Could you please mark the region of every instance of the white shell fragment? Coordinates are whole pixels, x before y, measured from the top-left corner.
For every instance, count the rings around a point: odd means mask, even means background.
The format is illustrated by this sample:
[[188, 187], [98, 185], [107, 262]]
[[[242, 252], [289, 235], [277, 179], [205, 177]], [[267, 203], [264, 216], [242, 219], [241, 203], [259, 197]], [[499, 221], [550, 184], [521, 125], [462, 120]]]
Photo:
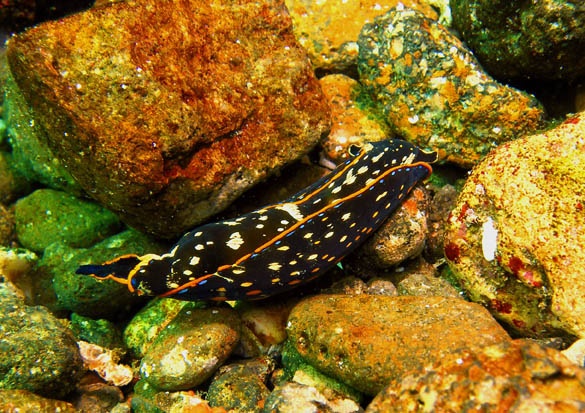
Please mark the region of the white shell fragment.
[[488, 261], [492, 261], [495, 259], [495, 255], [497, 247], [497, 240], [498, 232], [494, 225], [493, 221], [489, 216], [485, 223], [483, 223], [482, 228], [482, 250], [484, 258]]

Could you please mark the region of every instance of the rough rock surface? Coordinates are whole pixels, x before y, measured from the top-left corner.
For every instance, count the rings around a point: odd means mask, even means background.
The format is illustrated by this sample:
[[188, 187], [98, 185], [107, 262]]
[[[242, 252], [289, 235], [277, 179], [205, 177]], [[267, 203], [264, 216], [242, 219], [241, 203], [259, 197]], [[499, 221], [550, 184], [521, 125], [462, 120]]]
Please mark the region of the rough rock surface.
[[489, 73], [496, 77], [504, 79], [562, 79], [569, 81], [585, 75], [585, 55], [579, 51], [585, 50], [585, 4], [581, 1], [549, 0], [514, 2], [503, 0], [452, 0], [450, 4], [452, 9], [453, 24]]
[[362, 85], [374, 101], [395, 133], [423, 148], [438, 150], [440, 158], [468, 167], [476, 163], [496, 145], [533, 131], [542, 125], [544, 114], [542, 107], [534, 97], [499, 83], [485, 73], [471, 52], [443, 26], [414, 10], [396, 8], [377, 18], [371, 23], [364, 25], [359, 38], [359, 53], [358, 68]]
[[19, 297], [15, 295], [5, 283], [0, 283], [0, 389], [28, 390], [42, 396], [57, 398], [63, 398], [73, 390], [83, 371], [82, 361], [75, 341], [72, 334], [65, 324], [57, 319], [42, 306], [34, 307], [25, 306]]
[[3, 116], [7, 125], [7, 135], [9, 139], [11, 150], [11, 165], [14, 172], [25, 179], [30, 183], [38, 183], [53, 189], [62, 190], [75, 195], [81, 195], [84, 191], [71, 175], [62, 162], [50, 149], [47, 142], [47, 134], [41, 123], [35, 120], [32, 110], [23, 96], [13, 77], [9, 72], [6, 83], [5, 98], [3, 109]]
[[411, 0], [388, 0], [381, 2], [374, 0], [317, 1], [309, 0], [285, 0], [293, 21], [295, 34], [299, 42], [307, 51], [315, 70], [319, 73], [345, 73], [350, 75], [355, 73], [358, 53], [357, 38], [363, 25], [401, 3], [408, 7], [419, 10], [429, 18], [437, 19], [437, 13], [425, 1]]
[[457, 351], [447, 356], [436, 366], [429, 366], [400, 380], [392, 381], [372, 402], [367, 408], [366, 413], [441, 411], [457, 412], [462, 411], [525, 412], [577, 412], [585, 410], [585, 370], [573, 364], [556, 350], [542, 347], [533, 342], [518, 340], [513, 342], [505, 342], [480, 349]]
[[410, 371], [440, 359], [459, 348], [485, 346], [509, 340], [509, 336], [481, 306], [458, 299], [442, 297], [396, 297], [365, 295], [320, 295], [303, 300], [292, 309], [288, 324], [289, 339], [302, 358], [322, 372], [347, 384], [367, 394], [376, 395], [390, 380], [399, 378]]
[[329, 125], [329, 110], [304, 50], [295, 42], [291, 20], [283, 3], [276, 0], [223, 2], [164, 0], [146, 0], [115, 3], [35, 27], [11, 39], [7, 52], [11, 71], [28, 103], [33, 107], [35, 119], [46, 129], [49, 147], [86, 191], [99, 202], [115, 211], [130, 225], [160, 236], [175, 236], [224, 208], [245, 190], [286, 164], [299, 158], [316, 144]]
[[472, 299], [487, 306], [493, 314], [523, 336], [570, 335], [585, 337], [585, 309], [582, 298], [585, 291], [585, 213], [585, 113], [580, 113], [545, 133], [526, 137], [506, 144], [493, 151], [473, 172], [467, 181], [451, 214], [445, 238], [445, 254], [451, 267]]
[[214, 376], [208, 390], [206, 399], [211, 406], [222, 407], [227, 410], [234, 411], [249, 412], [258, 411], [260, 406], [263, 406], [266, 399], [271, 392], [266, 385], [269, 376], [273, 371], [275, 366], [274, 361], [267, 357], [260, 357], [226, 365], [221, 368]]
[[408, 259], [416, 257], [423, 251], [428, 230], [427, 223], [427, 212], [429, 208], [429, 194], [419, 186], [414, 188], [409, 195], [399, 207], [379, 229], [359, 248], [348, 259], [349, 263], [362, 268], [368, 268], [376, 270], [387, 269]]

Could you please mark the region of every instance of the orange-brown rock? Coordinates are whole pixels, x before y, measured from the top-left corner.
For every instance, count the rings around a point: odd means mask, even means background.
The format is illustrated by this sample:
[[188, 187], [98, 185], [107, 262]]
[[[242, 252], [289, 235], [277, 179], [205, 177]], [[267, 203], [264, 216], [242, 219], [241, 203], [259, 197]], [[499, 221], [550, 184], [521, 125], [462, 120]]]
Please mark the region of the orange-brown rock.
[[542, 347], [534, 342], [517, 340], [513, 342], [504, 342], [481, 349], [457, 351], [447, 356], [435, 367], [428, 367], [397, 381], [392, 381], [372, 402], [367, 409], [367, 413], [390, 412], [448, 412], [471, 411], [494, 412], [579, 412], [585, 410], [585, 370], [572, 363], [557, 350]]
[[349, 385], [367, 394], [374, 395], [384, 388], [391, 380], [399, 380], [405, 375], [430, 363], [437, 362], [447, 355], [458, 349], [470, 347], [481, 347], [509, 340], [509, 336], [482, 306], [459, 299], [443, 297], [421, 297], [409, 296], [395, 297], [365, 295], [319, 295], [303, 300], [292, 309], [287, 326], [289, 339], [303, 359], [320, 371]]
[[160, 236], [175, 236], [224, 208], [244, 191], [285, 164], [299, 158], [318, 142], [329, 126], [329, 110], [305, 53], [293, 37], [291, 20], [283, 2], [276, 0], [255, 1], [141, 0], [109, 4], [57, 21], [43, 24], [11, 39], [7, 53], [11, 70], [23, 94], [35, 111], [35, 119], [46, 128], [50, 148], [91, 196], [115, 211], [130, 225]]

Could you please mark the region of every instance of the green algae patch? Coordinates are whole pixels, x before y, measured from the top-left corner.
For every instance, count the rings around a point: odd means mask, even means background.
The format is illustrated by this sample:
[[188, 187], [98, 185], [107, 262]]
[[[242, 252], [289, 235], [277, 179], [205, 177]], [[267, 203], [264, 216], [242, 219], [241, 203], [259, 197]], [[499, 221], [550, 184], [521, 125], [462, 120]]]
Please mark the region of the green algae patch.
[[191, 309], [202, 308], [205, 304], [202, 302], [194, 302], [182, 301], [169, 298], [162, 298], [158, 299], [153, 299], [134, 316], [124, 331], [124, 339], [125, 343], [135, 356], [139, 358], [143, 357], [146, 351], [160, 332], [172, 321], [183, 308]]
[[165, 248], [144, 235], [132, 230], [128, 230], [106, 239], [90, 248], [84, 249], [75, 249], [59, 243], [52, 244], [46, 249], [37, 269], [39, 277], [46, 283], [46, 289], [53, 291], [57, 301], [55, 305], [57, 309], [62, 310], [72, 311], [87, 317], [98, 318], [117, 319], [123, 317], [129, 306], [143, 299], [129, 292], [128, 287], [111, 280], [99, 281], [89, 276], [79, 275], [74, 272], [81, 264], [98, 263], [126, 254], [134, 254], [143, 255], [147, 253], [159, 253]]
[[88, 247], [105, 238], [116, 233], [121, 227], [121, 223], [115, 214], [102, 207], [90, 202], [81, 200], [66, 193], [50, 189], [40, 189], [21, 199], [15, 204], [15, 216], [17, 237], [21, 244], [32, 251], [41, 252], [52, 243], [59, 242], [67, 246], [80, 248]]
[[34, 115], [22, 95], [12, 76], [8, 76], [6, 84], [4, 109], [4, 118], [6, 122], [8, 140], [12, 149], [13, 162], [15, 173], [23, 177], [29, 182], [38, 182], [51, 188], [61, 190], [78, 195], [83, 192], [80, 186], [74, 179], [49, 147], [47, 143], [46, 133], [39, 123], [35, 121]]

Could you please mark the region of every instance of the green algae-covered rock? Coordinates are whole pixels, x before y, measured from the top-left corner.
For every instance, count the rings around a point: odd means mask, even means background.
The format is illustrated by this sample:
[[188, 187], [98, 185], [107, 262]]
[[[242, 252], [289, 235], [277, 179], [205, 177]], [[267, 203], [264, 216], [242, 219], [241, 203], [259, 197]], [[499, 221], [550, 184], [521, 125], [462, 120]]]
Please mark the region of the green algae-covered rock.
[[47, 397], [62, 398], [73, 390], [83, 371], [83, 364], [74, 338], [69, 329], [42, 306], [34, 307], [25, 306], [20, 299], [9, 290], [4, 283], [0, 283], [0, 389], [24, 389]]
[[[305, 383], [314, 387], [322, 393], [328, 393], [332, 392], [346, 397], [361, 403], [363, 399], [363, 394], [352, 387], [323, 373], [305, 361], [296, 349], [292, 340], [287, 340], [283, 346], [282, 355], [282, 362], [284, 370], [283, 380], [292, 381], [292, 380]], [[276, 384], [284, 384], [280, 382]]]
[[584, 1], [545, 0], [520, 2], [505, 0], [451, 0], [453, 24], [485, 68], [494, 76], [504, 79], [562, 79], [569, 81], [585, 75], [585, 56], [582, 52], [585, 47], [585, 5]]
[[15, 169], [14, 164], [14, 158], [12, 153], [0, 151], [0, 203], [6, 204], [10, 204], [20, 196], [24, 195], [30, 191], [30, 185], [20, 172]]
[[70, 327], [77, 341], [82, 340], [109, 349], [124, 349], [121, 332], [117, 326], [108, 320], [102, 319], [94, 319], [74, 313], [71, 316], [71, 320]]
[[581, 112], [545, 133], [528, 136], [503, 145], [495, 150], [475, 168], [462, 190], [456, 206], [450, 215], [445, 234], [445, 254], [451, 268], [472, 300], [481, 303], [518, 335], [533, 337], [568, 335], [585, 336], [585, 252], [585, 141], [585, 113]]
[[17, 237], [23, 246], [36, 252], [41, 252], [49, 245], [55, 242], [78, 248], [88, 247], [101, 240], [116, 233], [122, 227], [119, 219], [111, 212], [97, 204], [82, 200], [63, 192], [50, 189], [39, 189], [28, 196], [19, 200], [15, 206], [15, 216]]
[[141, 376], [158, 389], [172, 391], [192, 388], [204, 382], [225, 362], [237, 345], [240, 335], [240, 320], [235, 310], [227, 307], [199, 309], [183, 308], [166, 328], [159, 333], [153, 343], [147, 350], [141, 362], [140, 370]]
[[233, 411], [250, 412], [258, 411], [260, 406], [264, 405], [264, 401], [271, 391], [265, 386], [269, 376], [274, 369], [274, 361], [267, 357], [261, 357], [223, 366], [214, 376], [212, 381], [208, 389], [206, 399], [212, 407], [222, 407], [227, 410]]
[[88, 317], [113, 319], [119, 317], [119, 313], [127, 311], [129, 305], [137, 303], [141, 298], [129, 292], [128, 287], [111, 280], [99, 281], [91, 277], [75, 274], [75, 270], [81, 265], [91, 263], [100, 263], [125, 254], [134, 254], [143, 255], [147, 253], [161, 253], [165, 248], [136, 231], [128, 230], [104, 240], [90, 248], [84, 249], [75, 249], [59, 243], [52, 244], [46, 249], [38, 268], [39, 274], [47, 283], [47, 288], [53, 289], [57, 299], [57, 308], [75, 312]]
[[29, 182], [38, 182], [51, 188], [62, 190], [78, 195], [83, 192], [80, 186], [71, 176], [51, 150], [47, 144], [45, 132], [39, 124], [34, 119], [30, 109], [21, 94], [12, 77], [8, 76], [6, 86], [4, 108], [4, 116], [7, 126], [7, 132], [12, 150], [15, 171]]
[[126, 345], [136, 357], [141, 358], [157, 336], [177, 315], [183, 309], [192, 310], [204, 306], [204, 302], [194, 302], [184, 301], [168, 298], [162, 298], [158, 299], [153, 299], [135, 315], [125, 328], [124, 333], [124, 341]]
[[374, 101], [395, 133], [420, 146], [438, 151], [439, 157], [466, 167], [472, 166], [497, 145], [538, 129], [543, 124], [544, 112], [539, 102], [532, 96], [497, 82], [484, 71], [469, 49], [447, 29], [415, 10], [396, 8], [365, 25], [360, 33], [358, 67], [361, 83]]

